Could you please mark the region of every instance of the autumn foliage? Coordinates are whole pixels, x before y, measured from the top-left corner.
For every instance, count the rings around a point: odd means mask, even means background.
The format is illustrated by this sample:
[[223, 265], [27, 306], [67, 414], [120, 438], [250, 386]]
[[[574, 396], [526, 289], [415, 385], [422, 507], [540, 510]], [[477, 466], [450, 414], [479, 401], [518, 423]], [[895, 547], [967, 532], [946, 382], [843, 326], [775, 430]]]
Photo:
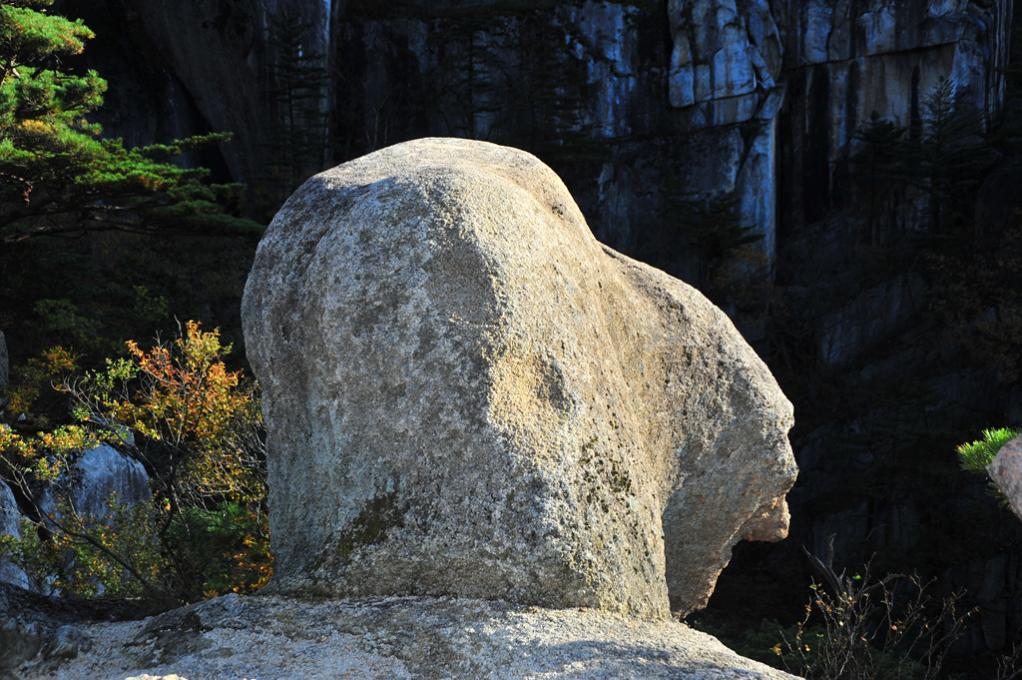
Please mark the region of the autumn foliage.
[[[171, 343], [158, 341], [148, 349], [129, 340], [125, 357], [107, 360], [102, 370], [67, 375], [54, 389], [71, 402], [72, 423], [30, 435], [0, 424], [0, 474], [27, 499], [39, 498], [42, 489], [49, 488], [56, 500], [51, 509], [36, 502], [20, 541], [8, 540], [5, 548], [36, 580], [47, 578], [51, 588], [80, 596], [145, 596], [163, 601], [187, 601], [232, 591], [247, 592], [262, 586], [272, 573], [265, 509], [263, 428], [256, 385], [239, 370], [229, 370], [226, 361], [232, 346], [223, 344], [218, 330], [206, 331], [196, 322], [187, 322]], [[70, 472], [80, 452], [100, 443], [108, 443], [144, 466], [150, 478], [152, 502], [129, 507], [112, 498], [105, 517], [88, 517], [74, 506]]]

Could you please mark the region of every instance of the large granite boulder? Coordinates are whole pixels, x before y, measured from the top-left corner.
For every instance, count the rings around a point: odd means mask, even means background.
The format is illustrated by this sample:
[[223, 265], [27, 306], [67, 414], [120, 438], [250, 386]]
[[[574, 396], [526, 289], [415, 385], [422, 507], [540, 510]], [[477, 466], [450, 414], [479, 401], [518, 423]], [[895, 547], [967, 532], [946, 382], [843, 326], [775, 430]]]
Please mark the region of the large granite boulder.
[[787, 534], [786, 494], [797, 472], [786, 436], [793, 412], [770, 373], [723, 313], [688, 285], [599, 245], [559, 177], [530, 154], [482, 142], [423, 138], [374, 153], [312, 178], [281, 209], [260, 245], [242, 302], [247, 352], [264, 391], [276, 592], [351, 596], [412, 595], [494, 598], [527, 605], [598, 608], [656, 618], [673, 609], [685, 613], [704, 604], [735, 543], [743, 538], [774, 540]]
[[1016, 516], [1022, 519], [1022, 437], [1017, 437], [1003, 445], [988, 468], [988, 472], [995, 485], [1008, 501], [1008, 505]]

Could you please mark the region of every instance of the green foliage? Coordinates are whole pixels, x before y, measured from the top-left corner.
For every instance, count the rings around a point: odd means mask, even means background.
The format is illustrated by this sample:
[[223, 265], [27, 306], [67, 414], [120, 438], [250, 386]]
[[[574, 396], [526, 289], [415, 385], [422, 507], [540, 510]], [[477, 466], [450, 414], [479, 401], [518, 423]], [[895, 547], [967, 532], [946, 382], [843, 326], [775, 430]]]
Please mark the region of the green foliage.
[[264, 583], [272, 571], [272, 556], [269, 551], [268, 528], [265, 515], [241, 504], [226, 502], [208, 510], [201, 507], [186, 507], [174, 520], [170, 528], [170, 539], [178, 548], [177, 560], [184, 565], [188, 565], [193, 571], [179, 574], [186, 579], [183, 589], [207, 597], [228, 592], [250, 592]]
[[683, 240], [690, 246], [699, 250], [710, 269], [733, 256], [741, 248], [757, 243], [762, 240], [762, 236], [749, 227], [741, 225], [736, 196], [732, 194], [726, 194], [705, 200], [682, 199], [674, 202], [672, 212], [679, 232]]
[[784, 636], [793, 634], [793, 627], [786, 627], [773, 620], [762, 620], [754, 624], [744, 619], [737, 621], [730, 621], [718, 615], [711, 610], [702, 610], [685, 619], [685, 623], [695, 629], [709, 634], [719, 639], [730, 648], [742, 656], [780, 669], [785, 668], [781, 645]]
[[1018, 350], [1018, 339], [1022, 330], [1022, 216], [1015, 215], [1014, 224], [1002, 231], [988, 228], [985, 233], [959, 243], [957, 248], [948, 248], [931, 254], [927, 260], [932, 280], [936, 282], [933, 307], [943, 327], [949, 330], [960, 344], [963, 353], [979, 363], [989, 367], [1000, 382], [1010, 384], [1022, 379], [1022, 354]]
[[657, 235], [649, 244], [650, 252], [645, 255], [656, 263], [667, 252], [681, 253], [699, 265], [691, 280], [713, 298], [727, 301], [742, 308], [750, 309], [758, 306], [764, 289], [757, 278], [768, 264], [760, 243], [764, 237], [752, 228], [742, 224], [736, 196], [732, 193], [705, 198], [695, 198], [688, 196], [677, 196], [670, 200], [668, 211], [661, 225], [657, 227]]
[[967, 471], [985, 475], [988, 467], [1004, 444], [1020, 435], [1019, 431], [1004, 427], [983, 430], [981, 439], [961, 444], [955, 449], [962, 469]]
[[41, 329], [45, 332], [68, 338], [78, 346], [88, 345], [91, 338], [95, 337], [100, 329], [97, 321], [81, 313], [77, 306], [71, 301], [65, 298], [59, 299], [41, 299], [36, 301], [34, 305], [34, 311], [39, 320]]
[[952, 80], [942, 80], [924, 101], [923, 133], [917, 143], [909, 143], [907, 160], [911, 179], [927, 193], [931, 216], [931, 231], [938, 235], [944, 235], [965, 225], [971, 225], [971, 212], [972, 200], [985, 172], [998, 157], [986, 139], [986, 122], [984, 113], [960, 98]]
[[853, 159], [853, 177], [859, 189], [866, 199], [865, 208], [868, 231], [868, 241], [871, 246], [879, 245], [884, 225], [888, 225], [896, 221], [897, 204], [903, 193], [898, 183], [903, 179], [904, 168], [901, 151], [905, 140], [906, 128], [881, 117], [874, 111], [869, 122], [856, 132], [855, 138], [861, 145], [860, 150]]
[[0, 323], [11, 355], [12, 380], [18, 380], [27, 360], [41, 349], [60, 345], [82, 358], [82, 368], [94, 368], [102, 357], [124, 353], [124, 337], [147, 337], [156, 329], [171, 335], [176, 327], [175, 318], [216, 320], [227, 338], [236, 342], [241, 338], [239, 297], [255, 250], [252, 241], [235, 237], [163, 233], [155, 235], [104, 232], [73, 239], [33, 239], [9, 248], [0, 247]]
[[100, 230], [151, 232], [170, 228], [203, 231], [260, 232], [260, 225], [230, 215], [225, 209], [240, 190], [237, 186], [205, 184], [208, 170], [183, 168], [166, 161], [187, 149], [228, 140], [228, 134], [210, 134], [147, 147], [126, 148], [121, 140], [100, 138], [101, 128], [87, 119], [102, 105], [107, 83], [93, 70], [78, 74], [65, 67], [65, 61], [80, 54], [93, 34], [81, 21], [72, 21], [49, 13], [51, 0], [23, 0], [0, 3], [0, 179], [0, 243], [14, 243], [42, 235], [65, 235]]
[[[262, 420], [256, 384], [223, 362], [231, 350], [216, 331], [203, 331], [197, 322], [188, 322], [172, 343], [159, 342], [146, 349], [129, 340], [127, 356], [107, 359], [103, 369], [74, 374], [74, 359], [55, 349], [39, 361], [40, 380], [66, 374], [57, 391], [70, 398], [74, 423], [31, 434], [0, 423], [0, 476], [27, 498], [38, 498], [41, 487], [50, 489], [56, 508], [33, 507], [22, 539], [5, 547], [37, 580], [56, 576], [55, 588], [82, 597], [144, 595], [157, 603], [188, 601], [229, 591], [248, 592], [264, 584], [271, 572], [265, 505], [266, 498]], [[118, 505], [120, 499], [110, 498], [109, 514], [101, 518], [85, 516], [74, 504], [69, 476], [80, 453], [102, 442], [112, 445], [143, 465], [149, 474], [153, 502], [129, 508]], [[22, 398], [28, 410], [39, 396]], [[30, 414], [27, 422], [43, 422]]]
[[145, 503], [129, 507], [112, 498], [108, 500], [109, 515], [100, 519], [79, 515], [66, 495], [58, 494], [54, 514], [42, 523], [23, 521], [21, 528], [21, 539], [9, 540], [6, 545], [7, 557], [20, 566], [39, 584], [50, 590], [84, 598], [121, 598], [159, 595], [153, 588], [161, 573], [167, 570], [166, 560], [161, 551], [153, 507]]
[[12, 383], [6, 410], [16, 417], [33, 414], [35, 424], [41, 427], [47, 427], [54, 416], [59, 419], [61, 410], [65, 410], [62, 403], [54, 404], [55, 400], [52, 385], [77, 367], [79, 358], [60, 345], [49, 348], [28, 360], [16, 373], [16, 380]]

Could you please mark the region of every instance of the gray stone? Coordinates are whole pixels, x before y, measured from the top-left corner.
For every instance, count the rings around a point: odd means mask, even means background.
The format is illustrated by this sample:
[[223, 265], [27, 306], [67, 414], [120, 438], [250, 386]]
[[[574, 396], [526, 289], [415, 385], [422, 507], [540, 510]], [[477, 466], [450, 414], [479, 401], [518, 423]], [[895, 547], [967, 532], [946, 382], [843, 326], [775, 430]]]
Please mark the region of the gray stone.
[[829, 42], [832, 29], [833, 13], [833, 6], [826, 0], [811, 0], [806, 5], [804, 19], [803, 57], [807, 63], [823, 63], [829, 60]]
[[776, 253], [776, 186], [774, 180], [777, 132], [776, 127], [776, 120], [771, 119], [761, 124], [759, 129], [751, 141], [740, 165], [741, 169], [737, 179], [740, 224], [761, 236], [760, 248], [768, 265], [774, 261]]
[[[0, 536], [11, 536], [17, 538], [21, 537], [20, 523], [23, 518], [12, 490], [4, 481], [0, 480]], [[10, 561], [0, 557], [0, 583], [5, 583], [28, 589], [31, 585], [28, 576], [24, 570]]]
[[[711, 111], [706, 119], [708, 124], [717, 125], [735, 124], [750, 119], [758, 107], [729, 108], [727, 100], [759, 92], [754, 99], [758, 102], [774, 86], [782, 68], [783, 52], [779, 31], [768, 2], [763, 0], [669, 0], [668, 13], [673, 46], [668, 74], [669, 99], [673, 107], [684, 108], [699, 104], [709, 104], [714, 109], [721, 106], [721, 111]], [[729, 110], [732, 115], [721, 115]]]
[[924, 297], [925, 284], [919, 277], [899, 276], [893, 279], [863, 291], [843, 307], [827, 315], [821, 322], [819, 346], [820, 356], [825, 363], [832, 366], [846, 365], [905, 325], [919, 309]]
[[1008, 442], [1001, 448], [989, 467], [988, 472], [995, 485], [1003, 494], [1008, 502], [1009, 506], [1016, 516], [1022, 519], [1022, 436]]
[[108, 518], [111, 512], [110, 504], [112, 500], [119, 505], [130, 507], [150, 499], [149, 477], [142, 464], [126, 456], [112, 447], [105, 444], [84, 452], [74, 465], [72, 499], [77, 513], [94, 520]]
[[517, 680], [546, 678], [590, 680], [620, 678], [669, 678], [673, 680], [780, 680], [794, 677], [736, 655], [712, 637], [674, 621], [639, 621], [600, 611], [553, 611], [478, 600], [410, 598], [334, 601], [307, 601], [268, 596], [244, 597], [229, 595], [143, 621], [79, 626], [76, 638], [77, 658], [60, 662], [46, 661], [39, 657], [17, 669], [20, 679], [92, 680], [96, 678], [186, 678], [212, 680], [307, 678], [311, 680], [334, 678], [448, 678]]
[[86, 640], [79, 627], [68, 624], [61, 626], [54, 631], [43, 650], [43, 656], [47, 659], [73, 659], [78, 656]]
[[666, 617], [669, 600], [682, 613], [703, 605], [738, 539], [781, 538], [788, 527], [784, 497], [797, 474], [786, 435], [792, 423], [791, 407], [767, 369], [720, 310], [683, 282], [600, 246], [558, 176], [530, 154], [492, 144], [452, 139], [426, 139], [397, 145], [330, 170], [308, 181], [280, 210], [259, 247], [242, 305], [248, 355], [265, 393], [272, 541], [277, 561], [275, 591], [343, 595], [448, 595], [497, 599], [553, 607], [593, 607], [651, 617]]
[[[27, 623], [13, 616], [3, 618], [0, 622], [0, 672], [4, 673], [3, 677], [11, 677], [6, 675], [22, 663], [34, 657], [42, 648], [46, 633], [39, 625], [31, 622]], [[0, 595], [3, 595], [3, 583], [0, 581]]]

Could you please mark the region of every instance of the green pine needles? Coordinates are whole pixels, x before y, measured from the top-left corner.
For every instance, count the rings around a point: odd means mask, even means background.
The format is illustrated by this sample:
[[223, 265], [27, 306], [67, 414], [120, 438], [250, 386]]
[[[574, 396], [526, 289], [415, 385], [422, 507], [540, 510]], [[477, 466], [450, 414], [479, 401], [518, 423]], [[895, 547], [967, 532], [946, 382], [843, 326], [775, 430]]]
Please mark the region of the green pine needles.
[[49, 13], [54, 0], [4, 0], [0, 2], [0, 244], [17, 242], [38, 236], [78, 235], [85, 232], [115, 230], [147, 233], [172, 228], [202, 232], [259, 232], [260, 225], [231, 215], [228, 207], [236, 202], [240, 186], [208, 184], [206, 168], [183, 168], [168, 161], [188, 148], [226, 141], [230, 136], [219, 132], [147, 147], [127, 148], [120, 139], [102, 139], [101, 128], [88, 117], [102, 106], [107, 84], [95, 71], [68, 67], [95, 35], [79, 20], [74, 21]]
[[982, 438], [971, 442], [962, 444], [955, 449], [962, 469], [973, 473], [986, 474], [988, 467], [1001, 448], [1009, 441], [1019, 436], [1021, 431], [1001, 427], [1003, 428], [987, 429], [982, 432]]

